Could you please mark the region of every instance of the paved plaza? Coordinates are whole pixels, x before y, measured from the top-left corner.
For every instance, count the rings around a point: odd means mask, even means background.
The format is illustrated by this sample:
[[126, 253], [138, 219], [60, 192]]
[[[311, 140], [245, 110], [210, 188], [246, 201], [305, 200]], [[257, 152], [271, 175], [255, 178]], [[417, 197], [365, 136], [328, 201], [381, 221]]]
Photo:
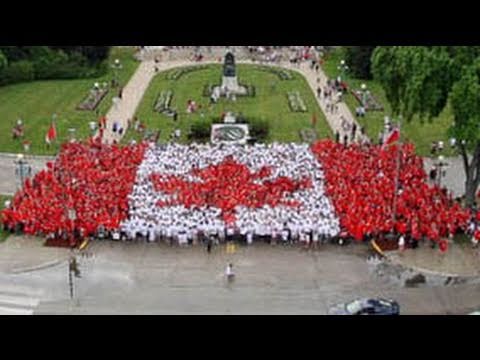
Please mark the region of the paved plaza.
[[[379, 277], [368, 260], [368, 248], [362, 244], [343, 247], [327, 245], [316, 251], [307, 251], [298, 247], [264, 245], [260, 244], [249, 247], [239, 245], [235, 254], [227, 254], [225, 246], [217, 246], [210, 255], [203, 246], [179, 248], [163, 244], [102, 242], [93, 242], [83, 255], [76, 254], [82, 278], [74, 279], [74, 300], [70, 300], [68, 269], [69, 250], [46, 248], [39, 251], [39, 243], [32, 240], [21, 242], [12, 238], [0, 246], [0, 313], [49, 314], [326, 314], [332, 305], [365, 296], [379, 296], [396, 299], [402, 305], [402, 314], [465, 314], [480, 307], [480, 284], [469, 284], [446, 286], [421, 286], [417, 288], [407, 288], [387, 277]], [[225, 267], [229, 262], [233, 263], [237, 278], [233, 284], [228, 284], [224, 276]], [[16, 266], [5, 265], [18, 257]]]

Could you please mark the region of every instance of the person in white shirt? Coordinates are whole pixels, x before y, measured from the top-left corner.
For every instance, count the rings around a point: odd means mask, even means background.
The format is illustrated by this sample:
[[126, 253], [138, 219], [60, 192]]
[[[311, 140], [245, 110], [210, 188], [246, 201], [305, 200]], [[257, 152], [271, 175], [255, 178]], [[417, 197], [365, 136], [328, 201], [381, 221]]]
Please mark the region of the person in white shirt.
[[246, 236], [247, 240], [247, 244], [250, 245], [253, 243], [253, 236], [252, 232], [248, 232]]
[[226, 276], [228, 281], [232, 281], [234, 279], [235, 275], [233, 271], [233, 263], [232, 265], [231, 263], [227, 265], [225, 272], [225, 276]]
[[403, 235], [401, 235], [399, 239], [398, 246], [400, 252], [403, 252], [405, 249], [405, 239]]

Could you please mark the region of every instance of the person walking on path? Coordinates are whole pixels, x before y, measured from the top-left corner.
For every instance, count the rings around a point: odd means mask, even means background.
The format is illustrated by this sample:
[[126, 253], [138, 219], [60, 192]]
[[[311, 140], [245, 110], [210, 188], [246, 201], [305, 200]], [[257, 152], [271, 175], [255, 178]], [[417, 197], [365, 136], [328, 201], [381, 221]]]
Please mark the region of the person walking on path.
[[357, 125], [354, 121], [352, 128], [351, 137], [351, 141], [354, 142], [355, 142], [356, 135], [357, 129]]

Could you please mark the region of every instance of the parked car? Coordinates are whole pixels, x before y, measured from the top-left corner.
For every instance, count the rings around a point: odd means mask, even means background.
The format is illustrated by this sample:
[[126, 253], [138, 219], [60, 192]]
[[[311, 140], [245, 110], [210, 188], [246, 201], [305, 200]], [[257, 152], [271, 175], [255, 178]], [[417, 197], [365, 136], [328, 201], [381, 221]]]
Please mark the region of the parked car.
[[333, 307], [329, 310], [329, 315], [400, 315], [400, 307], [398, 303], [393, 300], [379, 299], [358, 299], [351, 302], [344, 304], [340, 304]]

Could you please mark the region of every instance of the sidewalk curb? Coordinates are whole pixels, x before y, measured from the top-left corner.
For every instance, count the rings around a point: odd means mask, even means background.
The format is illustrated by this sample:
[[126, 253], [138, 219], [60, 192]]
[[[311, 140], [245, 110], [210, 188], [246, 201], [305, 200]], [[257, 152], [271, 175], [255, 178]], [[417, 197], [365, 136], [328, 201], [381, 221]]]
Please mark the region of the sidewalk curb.
[[398, 266], [409, 272], [424, 275], [427, 279], [426, 283], [434, 283], [443, 282], [444, 286], [452, 285], [457, 284], [467, 284], [480, 283], [480, 273], [474, 274], [455, 274], [436, 271], [415, 266], [408, 266], [397, 260], [387, 253], [385, 258], [389, 265]]
[[53, 261], [42, 264], [34, 267], [19, 269], [15, 269], [9, 272], [10, 274], [14, 274], [16, 275], [43, 270], [57, 266], [65, 262], [67, 260], [60, 260], [58, 259]]
[[[24, 154], [26, 158], [31, 159], [37, 160], [52, 161], [56, 159], [56, 156], [52, 156], [36, 155], [29, 155], [31, 154], [26, 155], [23, 153]], [[0, 158], [9, 158], [16, 159], [18, 156], [18, 154], [8, 153], [0, 153]]]

